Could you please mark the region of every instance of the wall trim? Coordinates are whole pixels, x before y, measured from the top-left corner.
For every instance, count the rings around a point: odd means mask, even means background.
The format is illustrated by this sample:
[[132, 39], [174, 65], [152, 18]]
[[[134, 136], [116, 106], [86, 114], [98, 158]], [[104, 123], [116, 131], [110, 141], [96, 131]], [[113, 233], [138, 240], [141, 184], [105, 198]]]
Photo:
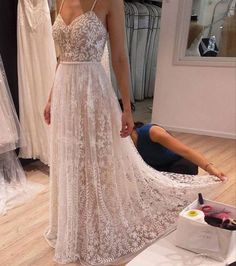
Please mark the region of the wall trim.
[[157, 124], [163, 127], [167, 130], [173, 131], [174, 132], [189, 133], [193, 134], [209, 136], [216, 137], [231, 139], [236, 139], [236, 134], [224, 132], [214, 131], [208, 130], [196, 129], [192, 128], [178, 127], [170, 126], [163, 124], [159, 123]]

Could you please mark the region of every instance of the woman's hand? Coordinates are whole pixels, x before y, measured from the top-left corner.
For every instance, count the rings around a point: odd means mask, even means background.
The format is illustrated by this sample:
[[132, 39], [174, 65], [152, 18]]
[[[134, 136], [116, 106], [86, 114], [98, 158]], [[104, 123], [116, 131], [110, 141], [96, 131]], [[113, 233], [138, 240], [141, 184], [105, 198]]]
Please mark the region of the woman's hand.
[[134, 127], [134, 124], [132, 115], [131, 111], [127, 111], [129, 112], [123, 112], [122, 115], [122, 128], [120, 132], [120, 136], [123, 138], [124, 138], [130, 135]]
[[44, 119], [46, 123], [46, 124], [50, 125], [51, 121], [51, 103], [52, 102], [48, 101], [44, 110]]
[[214, 165], [210, 164], [207, 168], [207, 172], [211, 175], [217, 176], [221, 181], [226, 181], [227, 179], [227, 178], [224, 173], [215, 167]]

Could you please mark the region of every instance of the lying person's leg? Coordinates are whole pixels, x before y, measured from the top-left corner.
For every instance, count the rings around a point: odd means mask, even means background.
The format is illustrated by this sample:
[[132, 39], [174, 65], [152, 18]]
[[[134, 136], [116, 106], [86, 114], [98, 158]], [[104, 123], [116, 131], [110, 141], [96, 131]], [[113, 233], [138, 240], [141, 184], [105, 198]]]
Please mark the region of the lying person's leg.
[[193, 163], [189, 161], [184, 158], [182, 158], [177, 161], [176, 161], [169, 165], [168, 170], [168, 172], [178, 173], [182, 174], [197, 175], [198, 173], [198, 166]]

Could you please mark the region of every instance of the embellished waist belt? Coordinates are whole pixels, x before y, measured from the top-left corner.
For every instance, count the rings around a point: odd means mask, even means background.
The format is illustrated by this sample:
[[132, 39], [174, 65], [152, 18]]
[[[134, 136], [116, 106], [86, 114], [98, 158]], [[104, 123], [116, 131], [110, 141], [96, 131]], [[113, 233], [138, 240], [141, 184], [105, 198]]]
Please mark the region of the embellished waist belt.
[[83, 64], [101, 64], [101, 61], [60, 61], [60, 64], [74, 65]]

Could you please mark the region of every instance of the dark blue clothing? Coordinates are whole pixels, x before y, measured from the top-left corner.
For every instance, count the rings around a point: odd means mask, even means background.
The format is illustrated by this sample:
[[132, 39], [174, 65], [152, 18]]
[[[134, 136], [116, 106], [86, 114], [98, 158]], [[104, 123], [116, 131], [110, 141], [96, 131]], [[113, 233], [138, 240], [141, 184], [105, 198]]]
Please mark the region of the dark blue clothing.
[[176, 154], [160, 144], [152, 141], [149, 134], [150, 128], [154, 125], [152, 124], [145, 124], [145, 125], [141, 127], [136, 129], [137, 135], [138, 133], [137, 145], [137, 149], [140, 154], [146, 163], [158, 170], [159, 168], [163, 166], [168, 165], [181, 159], [182, 157]]

